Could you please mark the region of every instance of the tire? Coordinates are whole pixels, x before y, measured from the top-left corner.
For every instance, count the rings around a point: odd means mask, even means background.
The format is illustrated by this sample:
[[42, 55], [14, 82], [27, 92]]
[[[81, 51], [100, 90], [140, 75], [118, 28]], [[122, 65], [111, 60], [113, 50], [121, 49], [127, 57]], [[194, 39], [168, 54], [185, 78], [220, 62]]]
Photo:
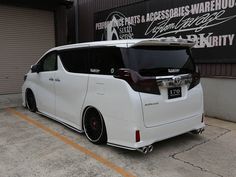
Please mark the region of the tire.
[[27, 90], [26, 95], [26, 106], [28, 110], [32, 112], [36, 112], [37, 111], [37, 107], [34, 94], [33, 93], [31, 90]]
[[84, 113], [83, 122], [83, 126], [85, 134], [89, 141], [90, 141], [95, 144], [105, 144], [107, 141], [107, 136], [105, 124], [102, 116], [100, 112], [94, 108], [87, 108]]

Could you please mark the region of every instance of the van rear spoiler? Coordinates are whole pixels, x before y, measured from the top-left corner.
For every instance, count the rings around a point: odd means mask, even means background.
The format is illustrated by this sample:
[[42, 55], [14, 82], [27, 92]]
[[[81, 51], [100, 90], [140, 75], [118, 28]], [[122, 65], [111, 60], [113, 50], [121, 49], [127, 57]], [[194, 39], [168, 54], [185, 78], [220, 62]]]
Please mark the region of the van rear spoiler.
[[176, 38], [158, 38], [154, 39], [145, 39], [138, 42], [129, 46], [129, 47], [146, 46], [170, 46], [183, 47], [187, 47], [192, 48], [195, 44], [195, 42], [191, 40]]

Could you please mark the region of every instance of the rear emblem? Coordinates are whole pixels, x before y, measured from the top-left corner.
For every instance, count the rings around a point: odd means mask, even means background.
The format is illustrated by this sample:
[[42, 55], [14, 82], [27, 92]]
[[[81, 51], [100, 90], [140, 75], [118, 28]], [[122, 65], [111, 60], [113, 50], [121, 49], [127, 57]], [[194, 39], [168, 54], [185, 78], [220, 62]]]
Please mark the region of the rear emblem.
[[180, 71], [180, 69], [168, 69], [168, 72], [171, 73], [176, 73]]
[[173, 78], [173, 83], [176, 85], [180, 85], [182, 81], [181, 82], [181, 77], [180, 76], [176, 76], [174, 77]]

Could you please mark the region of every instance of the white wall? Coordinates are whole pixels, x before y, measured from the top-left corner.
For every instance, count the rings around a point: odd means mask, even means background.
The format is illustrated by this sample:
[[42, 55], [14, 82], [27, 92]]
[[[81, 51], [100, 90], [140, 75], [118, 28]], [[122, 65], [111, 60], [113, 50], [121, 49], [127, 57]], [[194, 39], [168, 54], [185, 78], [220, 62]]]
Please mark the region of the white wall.
[[210, 78], [201, 78], [201, 82], [203, 87], [204, 93], [205, 114], [209, 116], [227, 120], [236, 122], [236, 79], [230, 79]]

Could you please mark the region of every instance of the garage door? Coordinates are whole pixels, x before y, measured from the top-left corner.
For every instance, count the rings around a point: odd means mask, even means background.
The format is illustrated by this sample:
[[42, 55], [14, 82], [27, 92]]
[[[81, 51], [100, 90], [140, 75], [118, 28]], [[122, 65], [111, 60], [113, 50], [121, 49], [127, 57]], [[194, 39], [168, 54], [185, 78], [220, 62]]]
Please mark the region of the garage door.
[[0, 5], [0, 94], [20, 93], [24, 75], [29, 69], [32, 64], [36, 62], [41, 55], [47, 50], [55, 45], [54, 15], [53, 12], [41, 10], [24, 8], [7, 6]]

